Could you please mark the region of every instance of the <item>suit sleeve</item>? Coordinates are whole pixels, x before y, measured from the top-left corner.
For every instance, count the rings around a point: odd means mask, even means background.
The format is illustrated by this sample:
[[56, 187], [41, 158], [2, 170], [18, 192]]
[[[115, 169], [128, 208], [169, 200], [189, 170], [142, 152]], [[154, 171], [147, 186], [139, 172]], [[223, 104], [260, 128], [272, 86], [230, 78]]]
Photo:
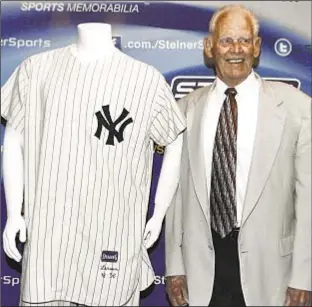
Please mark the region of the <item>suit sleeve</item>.
[[15, 130], [20, 133], [23, 133], [24, 129], [25, 111], [25, 103], [28, 89], [29, 79], [27, 70], [26, 65], [26, 60], [22, 64], [17, 67], [9, 78], [6, 82], [1, 88], [1, 121]]
[[[167, 276], [186, 275], [185, 271], [183, 257], [182, 253], [183, 233], [183, 204], [182, 187], [182, 183], [185, 178], [183, 178], [184, 174], [183, 168], [188, 167], [184, 164], [187, 163], [186, 152], [187, 141], [185, 131], [184, 134], [183, 146], [182, 151], [181, 164], [180, 168], [181, 172], [179, 183], [176, 191], [172, 201], [168, 209], [165, 219], [165, 264], [166, 270], [165, 275]], [[188, 103], [187, 99], [181, 99], [178, 103], [181, 112], [185, 115], [187, 112]]]
[[165, 146], [173, 142], [177, 137], [186, 127], [185, 118], [180, 110], [171, 90], [163, 76], [160, 76], [160, 79], [157, 90], [153, 106], [152, 118], [150, 130], [150, 136], [153, 141], [159, 145]]
[[289, 286], [294, 288], [311, 291], [311, 244], [312, 240], [311, 233], [311, 154], [311, 100], [305, 96], [304, 97], [305, 101], [298, 101], [298, 103], [304, 103], [308, 106], [308, 110], [305, 110], [305, 114], [301, 120], [301, 127], [297, 144], [297, 147], [295, 159], [295, 204], [296, 224], [294, 241], [293, 258], [291, 277]]

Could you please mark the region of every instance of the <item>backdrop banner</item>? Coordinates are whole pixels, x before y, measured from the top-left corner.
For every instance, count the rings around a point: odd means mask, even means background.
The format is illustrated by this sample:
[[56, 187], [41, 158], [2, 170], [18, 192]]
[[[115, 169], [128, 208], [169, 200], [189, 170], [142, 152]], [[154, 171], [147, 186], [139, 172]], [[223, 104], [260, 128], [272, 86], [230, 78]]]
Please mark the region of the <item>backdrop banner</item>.
[[[289, 83], [311, 95], [311, 70], [312, 66], [311, 49], [311, 2], [297, 1], [180, 1], [139, 1], [135, 2], [97, 1], [1, 1], [1, 86], [6, 81], [16, 67], [28, 56], [65, 46], [75, 42], [77, 33], [77, 24], [88, 22], [102, 22], [112, 24], [114, 44], [124, 53], [136, 59], [152, 65], [162, 73], [171, 87], [177, 100], [197, 88], [205, 86], [214, 81], [214, 71], [205, 66], [203, 58], [203, 39], [207, 34], [209, 21], [213, 13], [221, 6], [232, 3], [240, 3], [252, 9], [260, 19], [260, 35], [262, 39], [262, 52], [259, 65], [255, 71], [265, 78]], [[162, 233], [157, 243], [149, 252], [156, 277], [154, 284], [141, 295], [141, 306], [168, 306], [165, 293], [164, 282], [164, 237]], [[21, 265], [7, 258], [4, 253], [1, 240], [1, 306], [17, 306], [19, 298]], [[154, 167], [148, 218], [153, 212], [153, 205], [164, 149], [155, 143]], [[3, 184], [1, 175], [1, 239], [6, 219], [6, 208]], [[1, 150], [5, 127], [1, 125]]]

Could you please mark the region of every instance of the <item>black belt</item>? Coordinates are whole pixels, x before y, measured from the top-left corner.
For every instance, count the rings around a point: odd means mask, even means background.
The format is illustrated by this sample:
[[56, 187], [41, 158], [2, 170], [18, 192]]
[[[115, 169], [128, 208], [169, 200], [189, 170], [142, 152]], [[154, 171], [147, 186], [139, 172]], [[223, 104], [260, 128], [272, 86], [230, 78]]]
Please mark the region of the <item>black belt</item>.
[[232, 240], [235, 240], [236, 241], [238, 237], [240, 229], [239, 227], [236, 227], [232, 229], [232, 230], [225, 238], [227, 237]]
[[[237, 239], [238, 235], [239, 235], [240, 227], [236, 227], [234, 228], [233, 228], [231, 232], [224, 237], [224, 239], [229, 238], [233, 239]], [[212, 232], [212, 234], [216, 236], [220, 239], [222, 240], [220, 235], [216, 232], [215, 231], [213, 228], [211, 228]]]

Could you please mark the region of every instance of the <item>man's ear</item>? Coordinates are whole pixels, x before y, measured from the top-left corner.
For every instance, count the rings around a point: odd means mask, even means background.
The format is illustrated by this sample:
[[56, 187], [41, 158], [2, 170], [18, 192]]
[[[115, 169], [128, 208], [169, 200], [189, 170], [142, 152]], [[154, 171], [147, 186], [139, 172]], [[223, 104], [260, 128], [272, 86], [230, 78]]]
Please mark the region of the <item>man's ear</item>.
[[204, 38], [204, 52], [205, 56], [209, 58], [213, 58], [213, 39], [211, 35], [208, 35], [208, 36]]
[[261, 45], [262, 39], [260, 37], [256, 37], [254, 40], [254, 58], [258, 58], [260, 54], [261, 50]]

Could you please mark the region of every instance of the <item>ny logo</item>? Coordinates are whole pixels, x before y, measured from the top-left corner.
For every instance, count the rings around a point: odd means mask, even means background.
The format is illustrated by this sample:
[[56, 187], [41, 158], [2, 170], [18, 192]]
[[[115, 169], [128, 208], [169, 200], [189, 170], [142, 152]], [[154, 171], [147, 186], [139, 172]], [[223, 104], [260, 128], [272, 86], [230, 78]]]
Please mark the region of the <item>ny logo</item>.
[[[109, 132], [109, 134], [106, 143], [108, 145], [115, 145], [114, 141], [115, 136], [116, 138], [119, 143], [123, 141], [124, 139], [123, 134], [125, 129], [129, 124], [133, 122], [133, 120], [131, 117], [126, 120], [125, 120], [129, 113], [125, 108], [123, 110], [120, 116], [113, 122], [111, 116], [109, 109], [109, 105], [106, 105], [102, 107], [104, 115], [104, 117], [101, 112], [101, 111], [96, 112], [96, 116], [98, 121], [98, 126], [95, 135], [98, 139], [100, 139], [102, 131], [103, 125]], [[118, 132], [115, 127], [121, 122], [124, 121], [121, 125]]]

